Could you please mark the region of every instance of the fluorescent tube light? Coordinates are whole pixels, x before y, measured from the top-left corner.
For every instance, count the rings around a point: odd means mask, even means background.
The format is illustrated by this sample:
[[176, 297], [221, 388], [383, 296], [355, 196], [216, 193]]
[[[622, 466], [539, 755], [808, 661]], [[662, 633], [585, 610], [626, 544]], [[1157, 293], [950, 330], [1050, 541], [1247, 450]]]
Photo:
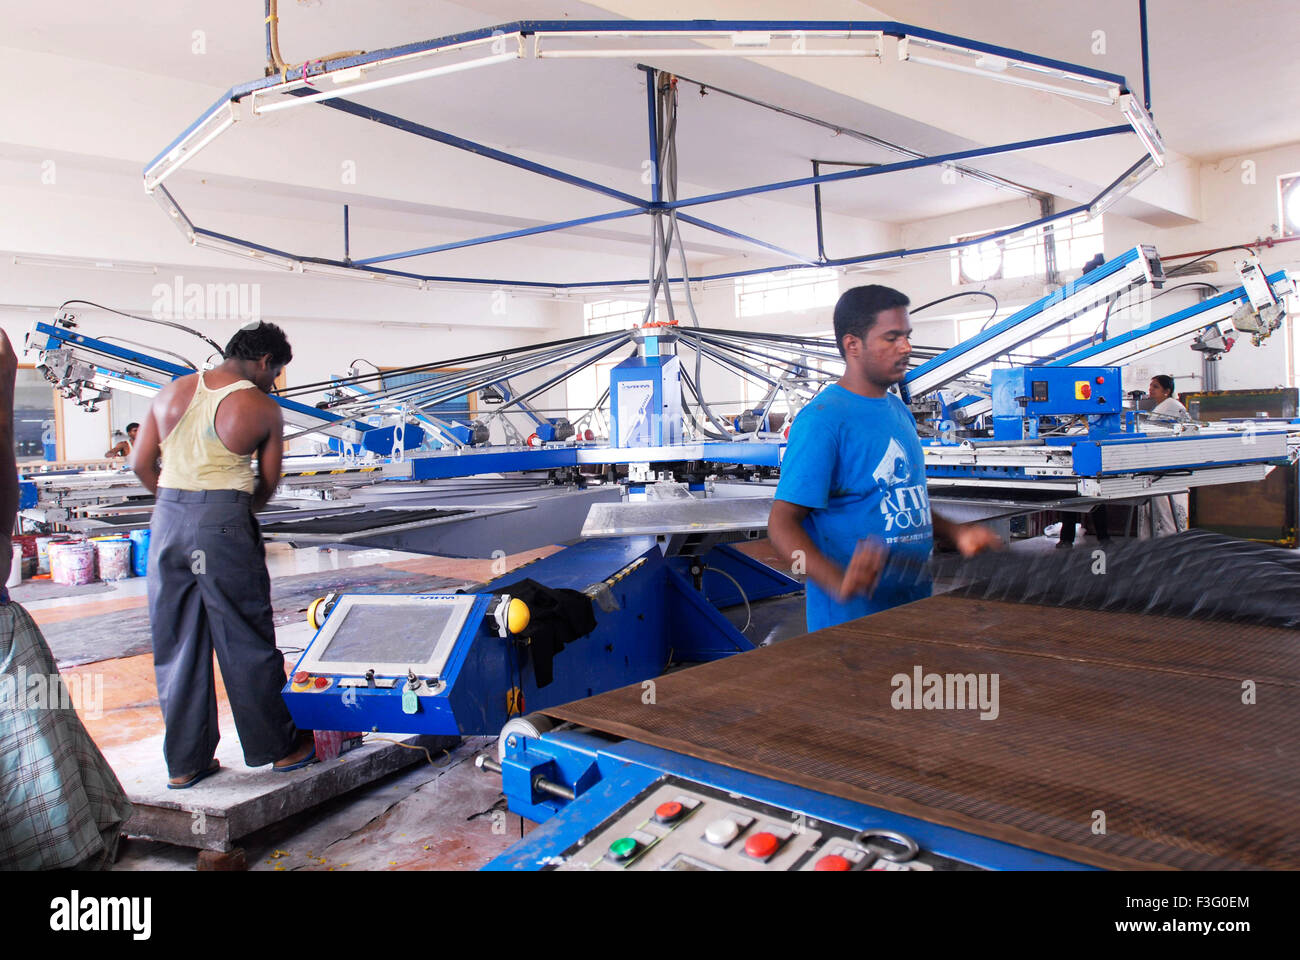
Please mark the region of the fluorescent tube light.
[[1161, 136], [1150, 115], [1132, 94], [1126, 94], [1120, 99], [1121, 110], [1157, 166], [1163, 167], [1165, 150]]
[[239, 255], [277, 269], [291, 271], [297, 268], [298, 262], [289, 258], [222, 239], [201, 234], [196, 234], [192, 242], [195, 247]]
[[128, 264], [88, 259], [41, 256], [15, 255], [12, 259], [13, 264], [19, 266], [61, 267], [67, 268], [108, 270], [117, 272], [139, 274], [157, 274], [157, 266], [142, 264]]
[[[428, 68], [397, 76], [357, 84], [337, 85], [335, 89], [299, 97], [294, 97], [261, 105], [257, 103], [257, 96], [284, 91], [284, 88], [277, 87], [254, 92], [252, 111], [256, 116], [301, 105], [384, 88], [413, 81], [451, 74], [520, 58], [521, 54], [517, 51]], [[329, 78], [328, 74], [312, 78], [313, 82], [318, 79]], [[302, 85], [295, 83], [295, 87]]]
[[[977, 51], [946, 44], [933, 43], [905, 36], [898, 44], [898, 59], [934, 66], [1027, 88], [1105, 105], [1114, 105], [1119, 98], [1119, 88], [1114, 84], [1077, 74], [1043, 68], [1035, 65], [988, 55]], [[958, 55], [976, 58], [973, 64], [963, 63], [915, 54], [911, 48], [913, 44], [921, 47], [947, 51]], [[1015, 73], [1016, 69], [1032, 71], [1039, 74], [1100, 88], [1100, 92], [1049, 83]]]

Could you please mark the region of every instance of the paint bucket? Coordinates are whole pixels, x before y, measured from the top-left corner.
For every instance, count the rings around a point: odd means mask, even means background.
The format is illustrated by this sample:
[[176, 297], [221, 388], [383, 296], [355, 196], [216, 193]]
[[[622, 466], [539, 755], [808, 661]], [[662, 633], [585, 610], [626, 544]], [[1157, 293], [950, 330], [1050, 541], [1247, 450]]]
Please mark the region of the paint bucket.
[[64, 585], [85, 585], [95, 580], [95, 549], [93, 544], [84, 540], [53, 541], [49, 547], [50, 569], [52, 582]]
[[147, 575], [147, 567], [150, 544], [150, 529], [146, 528], [131, 531], [128, 536], [133, 546], [133, 571], [135, 576], [142, 577]]
[[126, 537], [97, 537], [93, 539], [100, 579], [106, 581], [122, 580], [132, 577], [132, 542]]
[[51, 542], [60, 538], [53, 536], [38, 536], [36, 539], [37, 557], [38, 561], [37, 572], [40, 574], [50, 574], [50, 569], [48, 551], [48, 547]]
[[35, 534], [20, 534], [13, 537], [15, 553], [21, 553], [23, 577], [32, 577], [37, 571], [38, 565], [37, 546], [36, 542], [37, 538]]

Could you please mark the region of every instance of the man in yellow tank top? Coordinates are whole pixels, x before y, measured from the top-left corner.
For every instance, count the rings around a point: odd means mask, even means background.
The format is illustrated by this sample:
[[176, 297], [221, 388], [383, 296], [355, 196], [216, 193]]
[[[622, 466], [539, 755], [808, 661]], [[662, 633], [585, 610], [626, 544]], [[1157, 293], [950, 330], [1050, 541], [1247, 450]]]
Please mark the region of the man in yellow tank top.
[[212, 659], [215, 650], [247, 765], [290, 770], [315, 760], [313, 737], [297, 730], [279, 693], [285, 681], [284, 657], [275, 644], [269, 577], [256, 512], [267, 504], [279, 483], [283, 450], [283, 421], [279, 406], [268, 394], [293, 353], [282, 330], [274, 324], [256, 323], [241, 328], [225, 347], [224, 362], [208, 372], [181, 377], [159, 391], [138, 431], [132, 466], [144, 485], [156, 495], [148, 563], [148, 592], [157, 687], [165, 723], [164, 751], [172, 789], [185, 789], [220, 768], [214, 756], [219, 737]]

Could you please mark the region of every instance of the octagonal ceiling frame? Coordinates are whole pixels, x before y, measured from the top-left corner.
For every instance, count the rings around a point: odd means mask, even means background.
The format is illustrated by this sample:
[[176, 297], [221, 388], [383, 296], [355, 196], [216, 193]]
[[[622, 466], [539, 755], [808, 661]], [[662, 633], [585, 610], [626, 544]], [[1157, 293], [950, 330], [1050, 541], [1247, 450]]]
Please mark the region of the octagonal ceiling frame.
[[[418, 287], [470, 285], [557, 291], [650, 285], [654, 278], [562, 282], [422, 274], [381, 267], [381, 263], [642, 215], [674, 215], [677, 219], [790, 258], [790, 263], [693, 277], [669, 278], [669, 282], [707, 282], [795, 269], [838, 267], [931, 255], [1014, 234], [1085, 212], [1093, 218], [1164, 166], [1164, 145], [1147, 109], [1131, 93], [1123, 76], [892, 21], [520, 21], [333, 60], [312, 62], [231, 88], [144, 167], [144, 185], [192, 245], [249, 257], [271, 267]], [[667, 202], [660, 199], [653, 91], [655, 68], [637, 64], [647, 72], [650, 131], [651, 196], [648, 200], [528, 159], [353, 102], [343, 95], [527, 58], [530, 36], [534, 59], [631, 58], [654, 56], [816, 57], [825, 55], [883, 57], [883, 36], [897, 38], [899, 59], [983, 76], [1056, 95], [1117, 105], [1127, 123], [711, 193]], [[241, 119], [243, 108], [253, 115], [312, 102], [615, 199], [626, 206], [614, 211], [354, 260], [303, 256], [195, 225], [162, 183]], [[1126, 133], [1136, 134], [1147, 152], [1090, 201], [976, 239], [835, 258], [807, 256], [681, 212], [686, 208], [777, 191], [869, 177]], [[543, 40], [646, 40], [666, 37], [730, 42], [731, 47], [670, 49], [544, 48]], [[366, 71], [484, 47], [490, 47], [488, 56], [421, 67], [393, 77], [366, 80]], [[877, 50], [807, 50], [808, 37], [876, 41]], [[774, 38], [789, 39], [790, 48], [773, 47]], [[1145, 28], [1143, 23], [1143, 72], [1147, 75]], [[321, 81], [333, 82], [334, 88], [320, 89]]]

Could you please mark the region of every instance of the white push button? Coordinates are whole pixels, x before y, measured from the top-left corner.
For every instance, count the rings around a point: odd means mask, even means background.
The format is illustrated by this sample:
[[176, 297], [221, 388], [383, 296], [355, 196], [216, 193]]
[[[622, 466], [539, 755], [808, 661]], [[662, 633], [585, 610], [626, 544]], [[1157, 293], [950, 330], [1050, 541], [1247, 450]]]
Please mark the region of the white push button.
[[704, 837], [707, 842], [719, 846], [725, 846], [735, 839], [741, 829], [733, 819], [720, 819], [712, 822], [705, 829]]

